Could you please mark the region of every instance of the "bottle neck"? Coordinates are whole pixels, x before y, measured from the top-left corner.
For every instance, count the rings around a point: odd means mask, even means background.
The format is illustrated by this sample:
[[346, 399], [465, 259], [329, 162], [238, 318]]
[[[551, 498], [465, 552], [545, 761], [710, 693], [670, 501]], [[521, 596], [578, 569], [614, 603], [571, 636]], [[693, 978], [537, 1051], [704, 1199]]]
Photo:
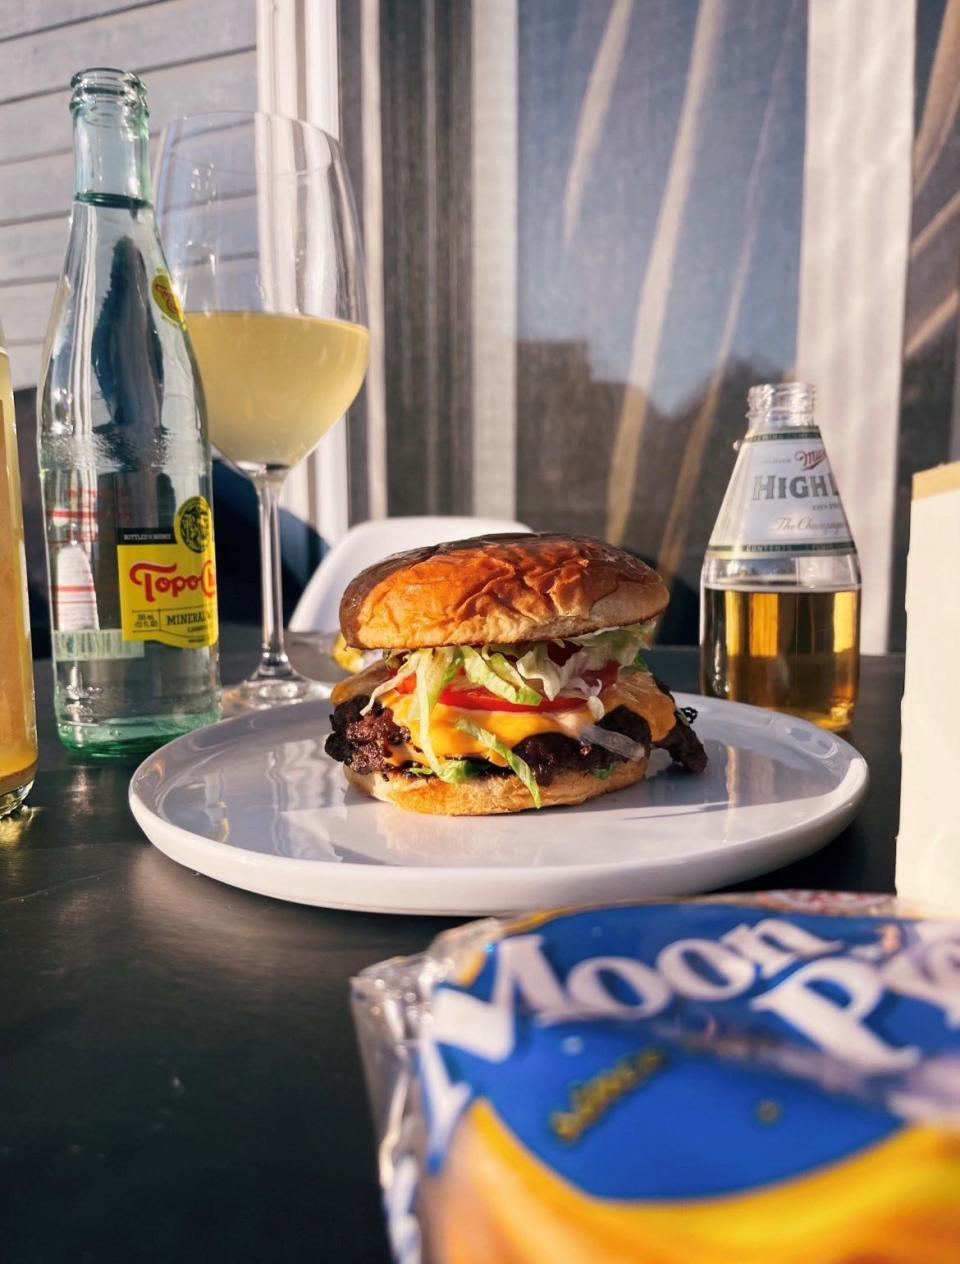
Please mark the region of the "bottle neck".
[[74, 116], [75, 199], [88, 204], [135, 209], [151, 205], [148, 132], [145, 113], [121, 100], [101, 99], [87, 102]]
[[816, 431], [818, 427], [814, 415], [814, 388], [806, 383], [793, 382], [783, 384], [755, 386], [748, 393], [748, 432], [787, 430], [803, 430]]

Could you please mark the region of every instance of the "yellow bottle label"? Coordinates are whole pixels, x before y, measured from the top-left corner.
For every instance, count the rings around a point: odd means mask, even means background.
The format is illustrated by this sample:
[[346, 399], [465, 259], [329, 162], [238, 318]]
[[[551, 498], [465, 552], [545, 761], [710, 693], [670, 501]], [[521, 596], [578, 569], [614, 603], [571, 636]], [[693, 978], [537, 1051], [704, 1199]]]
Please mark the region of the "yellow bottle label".
[[122, 636], [124, 641], [156, 641], [176, 647], [199, 648], [213, 645], [218, 638], [217, 593], [211, 510], [204, 496], [195, 496], [182, 503], [176, 514], [173, 529], [119, 529], [118, 557]]
[[181, 304], [168, 273], [158, 269], [151, 284], [151, 293], [164, 318], [170, 322], [182, 328], [186, 327]]

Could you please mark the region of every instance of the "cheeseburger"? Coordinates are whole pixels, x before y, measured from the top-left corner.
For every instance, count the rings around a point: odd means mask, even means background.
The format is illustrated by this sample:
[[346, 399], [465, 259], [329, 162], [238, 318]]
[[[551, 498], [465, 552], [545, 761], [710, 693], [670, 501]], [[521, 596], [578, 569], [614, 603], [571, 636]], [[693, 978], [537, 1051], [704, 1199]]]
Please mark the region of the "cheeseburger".
[[669, 596], [658, 574], [634, 557], [593, 538], [541, 533], [493, 535], [401, 552], [365, 569], [347, 588], [340, 605], [341, 632], [348, 646], [382, 651], [382, 660], [334, 688], [332, 729], [325, 751], [343, 764], [348, 781], [371, 796], [426, 814], [479, 815], [582, 802], [642, 779], [652, 747], [662, 747], [682, 766], [698, 773], [707, 765], [703, 747], [667, 689], [652, 677], [641, 652]]

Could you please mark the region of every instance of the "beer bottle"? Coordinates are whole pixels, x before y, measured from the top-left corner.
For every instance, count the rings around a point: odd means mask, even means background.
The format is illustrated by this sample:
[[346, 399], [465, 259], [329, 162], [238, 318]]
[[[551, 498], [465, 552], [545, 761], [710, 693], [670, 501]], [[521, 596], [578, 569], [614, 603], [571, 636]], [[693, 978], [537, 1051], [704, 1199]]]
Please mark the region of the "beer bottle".
[[801, 383], [753, 386], [748, 395], [748, 429], [708, 545], [701, 576], [701, 690], [708, 695], [790, 712], [835, 730], [847, 727], [854, 713], [859, 679], [860, 572], [857, 554], [819, 429], [814, 421], [814, 387]]
[[199, 385], [181, 311], [168, 276], [154, 220], [149, 182], [147, 112], [144, 86], [135, 75], [112, 69], [91, 69], [72, 79], [76, 189], [65, 264], [54, 302], [41, 375], [39, 445], [49, 572], [57, 724], [66, 746], [98, 756], [133, 754], [151, 750], [172, 736], [215, 720], [219, 715], [216, 586], [212, 530], [210, 453]]

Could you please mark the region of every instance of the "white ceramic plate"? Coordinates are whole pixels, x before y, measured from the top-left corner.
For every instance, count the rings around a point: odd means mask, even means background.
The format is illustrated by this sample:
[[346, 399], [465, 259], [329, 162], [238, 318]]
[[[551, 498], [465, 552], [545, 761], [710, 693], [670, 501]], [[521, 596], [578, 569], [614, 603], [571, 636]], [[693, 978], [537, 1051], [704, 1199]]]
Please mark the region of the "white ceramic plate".
[[695, 724], [710, 757], [707, 773], [698, 776], [672, 768], [664, 752], [655, 752], [645, 781], [582, 805], [479, 818], [423, 817], [371, 799], [346, 785], [340, 767], [322, 751], [329, 728], [329, 702], [319, 701], [241, 716], [176, 739], [145, 761], [131, 779], [130, 804], [138, 823], [160, 851], [193, 870], [246, 890], [316, 906], [402, 913], [466, 915], [516, 911], [561, 904], [702, 892], [779, 867], [815, 850], [840, 832], [855, 814], [869, 780], [865, 761], [849, 744], [804, 721], [743, 705], [678, 694], [678, 705], [694, 705], [700, 713]]

